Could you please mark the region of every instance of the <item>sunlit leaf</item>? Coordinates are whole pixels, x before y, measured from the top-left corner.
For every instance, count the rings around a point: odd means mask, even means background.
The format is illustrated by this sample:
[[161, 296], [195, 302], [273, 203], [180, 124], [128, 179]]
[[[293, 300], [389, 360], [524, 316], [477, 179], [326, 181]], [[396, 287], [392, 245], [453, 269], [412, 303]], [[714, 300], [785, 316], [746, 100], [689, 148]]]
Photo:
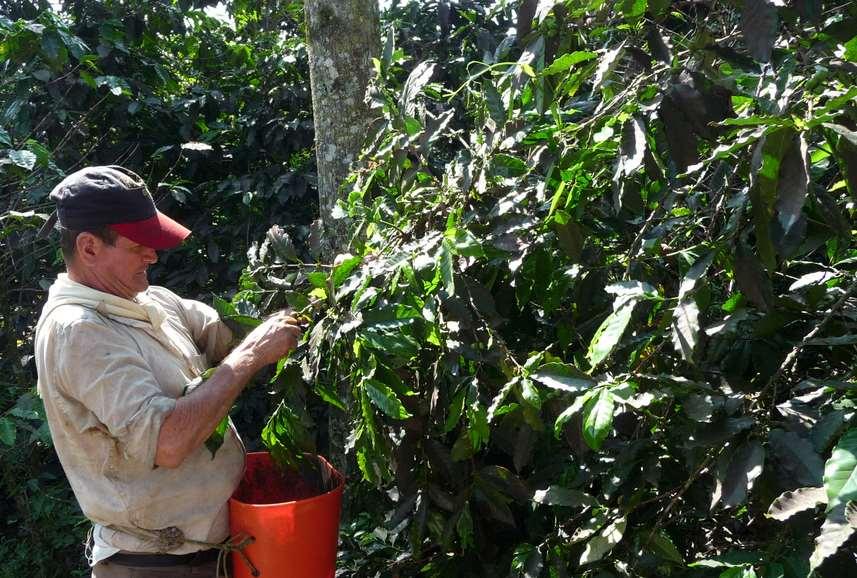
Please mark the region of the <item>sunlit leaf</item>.
[[371, 402], [385, 414], [394, 419], [400, 420], [409, 418], [411, 415], [404, 407], [394, 391], [387, 385], [375, 379], [370, 378], [363, 380], [362, 385]]
[[615, 395], [608, 388], [602, 388], [599, 393], [588, 401], [584, 407], [583, 436], [587, 444], [594, 450], [599, 450], [604, 440], [612, 430]]
[[841, 504], [848, 501], [857, 500], [857, 428], [851, 428], [840, 439], [824, 467], [824, 486], [827, 492], [828, 511], [832, 510]]
[[595, 562], [601, 559], [621, 541], [627, 525], [627, 521], [624, 517], [616, 520], [605, 527], [596, 535], [588, 541], [579, 560], [579, 564], [583, 565]]

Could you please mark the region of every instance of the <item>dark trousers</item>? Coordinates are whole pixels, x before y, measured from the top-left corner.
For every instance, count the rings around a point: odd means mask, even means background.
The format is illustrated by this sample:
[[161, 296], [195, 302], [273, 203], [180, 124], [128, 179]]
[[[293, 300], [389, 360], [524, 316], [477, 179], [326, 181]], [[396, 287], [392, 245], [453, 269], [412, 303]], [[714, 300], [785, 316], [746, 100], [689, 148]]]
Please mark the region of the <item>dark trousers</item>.
[[183, 565], [164, 567], [150, 567], [126, 566], [113, 563], [108, 559], [97, 563], [92, 569], [91, 578], [217, 578], [217, 565], [216, 561], [195, 566]]

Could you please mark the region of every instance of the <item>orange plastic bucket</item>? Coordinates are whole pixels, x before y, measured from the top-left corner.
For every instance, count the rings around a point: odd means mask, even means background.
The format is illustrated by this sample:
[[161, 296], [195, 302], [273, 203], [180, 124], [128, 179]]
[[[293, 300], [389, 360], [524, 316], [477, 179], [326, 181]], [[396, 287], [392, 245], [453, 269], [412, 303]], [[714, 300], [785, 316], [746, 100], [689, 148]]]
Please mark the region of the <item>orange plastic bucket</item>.
[[[260, 578], [333, 578], [335, 571], [341, 505], [344, 483], [342, 475], [320, 456], [307, 456], [305, 461], [319, 466], [315, 471], [319, 483], [309, 484], [297, 473], [282, 475], [275, 467], [267, 451], [247, 454], [244, 478], [229, 501], [231, 536], [236, 537], [242, 534], [252, 536], [255, 540], [242, 550], [259, 573]], [[232, 557], [232, 575], [236, 578], [250, 578], [254, 575], [241, 557], [234, 553]], [[323, 493], [318, 493], [319, 487], [328, 489]]]

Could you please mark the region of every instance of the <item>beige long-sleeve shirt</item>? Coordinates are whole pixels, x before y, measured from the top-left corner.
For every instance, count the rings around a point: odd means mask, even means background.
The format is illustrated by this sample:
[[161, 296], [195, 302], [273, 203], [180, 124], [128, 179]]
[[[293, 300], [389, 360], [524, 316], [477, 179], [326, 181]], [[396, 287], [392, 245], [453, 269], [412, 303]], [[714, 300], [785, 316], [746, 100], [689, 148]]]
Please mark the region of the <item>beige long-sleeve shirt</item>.
[[[188, 385], [228, 352], [233, 336], [213, 309], [199, 302], [183, 299], [163, 288], [153, 286], [130, 301], [75, 283], [62, 274], [52, 286], [37, 327], [35, 347], [39, 392], [43, 399], [55, 449], [84, 514], [94, 523], [94, 547], [89, 561], [92, 565], [120, 550], [136, 552], [157, 552], [155, 544], [114, 528], [140, 528], [151, 531], [176, 526], [190, 539], [206, 542], [219, 542], [229, 537], [227, 501], [242, 478], [245, 450], [232, 424], [214, 458], [204, 445], [173, 470], [154, 466], [160, 426]], [[200, 550], [200, 546], [186, 544], [169, 553], [181, 554]]]

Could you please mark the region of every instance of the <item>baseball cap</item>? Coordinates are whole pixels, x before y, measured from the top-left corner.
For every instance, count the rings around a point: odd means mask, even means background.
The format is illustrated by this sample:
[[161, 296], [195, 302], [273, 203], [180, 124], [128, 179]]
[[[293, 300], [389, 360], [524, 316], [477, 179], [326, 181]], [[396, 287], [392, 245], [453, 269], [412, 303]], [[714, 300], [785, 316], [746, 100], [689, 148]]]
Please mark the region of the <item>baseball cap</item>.
[[139, 244], [158, 250], [171, 248], [180, 244], [190, 233], [189, 229], [157, 210], [151, 195], [141, 177], [133, 172], [120, 166], [91, 166], [66, 176], [50, 193], [50, 198], [56, 202], [57, 210], [46, 225], [52, 227], [57, 218], [62, 227], [73, 230], [89, 230], [105, 226]]

